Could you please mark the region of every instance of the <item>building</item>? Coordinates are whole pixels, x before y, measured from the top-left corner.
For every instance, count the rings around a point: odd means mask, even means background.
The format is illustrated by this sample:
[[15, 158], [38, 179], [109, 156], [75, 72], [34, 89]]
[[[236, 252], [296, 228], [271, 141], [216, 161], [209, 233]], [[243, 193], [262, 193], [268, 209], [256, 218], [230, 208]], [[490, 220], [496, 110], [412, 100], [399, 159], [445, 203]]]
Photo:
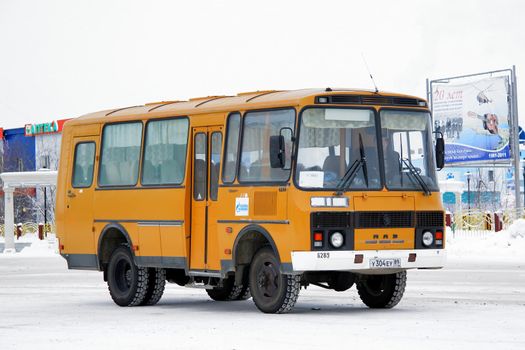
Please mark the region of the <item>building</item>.
[[[44, 168], [57, 171], [58, 166], [61, 138], [61, 133], [63, 125], [67, 119], [62, 119], [40, 124], [27, 124], [22, 128], [6, 129], [0, 128], [0, 172], [33, 171]], [[50, 222], [54, 221], [55, 188], [29, 188], [17, 190], [14, 195], [15, 199], [15, 222]], [[0, 189], [0, 222], [4, 219], [3, 206], [3, 193]]]

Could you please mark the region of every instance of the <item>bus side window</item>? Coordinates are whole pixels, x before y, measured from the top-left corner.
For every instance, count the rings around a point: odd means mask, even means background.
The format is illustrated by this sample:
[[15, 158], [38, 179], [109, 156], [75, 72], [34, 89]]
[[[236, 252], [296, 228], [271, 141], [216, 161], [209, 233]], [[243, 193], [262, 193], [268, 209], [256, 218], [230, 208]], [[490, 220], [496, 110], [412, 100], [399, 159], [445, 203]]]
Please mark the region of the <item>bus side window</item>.
[[175, 118], [177, 119], [157, 120], [148, 122], [146, 128], [144, 158], [142, 170], [142, 185], [178, 185], [182, 183], [184, 179], [188, 128], [188, 118]]
[[239, 142], [240, 122], [240, 113], [232, 113], [228, 118], [227, 130], [224, 161], [222, 178], [224, 183], [232, 183], [235, 179], [237, 165], [238, 153]]
[[210, 183], [210, 200], [217, 200], [218, 192], [218, 186], [221, 158], [222, 136], [222, 132], [213, 132], [211, 136], [211, 148]]
[[93, 173], [95, 153], [95, 142], [83, 142], [77, 144], [75, 148], [74, 164], [72, 180], [72, 187], [77, 188], [87, 188], [91, 186], [93, 178]]
[[140, 150], [142, 139], [142, 122], [124, 122], [126, 123], [110, 124], [106, 125], [103, 130], [101, 157], [99, 175], [99, 186], [135, 186], [138, 181]]
[[206, 157], [207, 151], [207, 138], [205, 133], [198, 133], [195, 135], [194, 156], [194, 191], [193, 195], [195, 200], [200, 201], [206, 199], [207, 179], [207, 161]]

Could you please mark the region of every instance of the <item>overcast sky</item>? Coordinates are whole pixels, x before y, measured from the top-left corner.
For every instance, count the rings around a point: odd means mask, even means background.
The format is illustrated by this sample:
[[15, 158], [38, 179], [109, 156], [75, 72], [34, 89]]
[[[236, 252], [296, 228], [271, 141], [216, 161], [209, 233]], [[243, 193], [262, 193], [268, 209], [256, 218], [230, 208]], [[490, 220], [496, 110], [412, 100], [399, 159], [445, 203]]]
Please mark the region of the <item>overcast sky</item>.
[[516, 65], [518, 76], [518, 94], [522, 112], [521, 120], [525, 122], [525, 26], [523, 18], [525, 1], [377, 1], [269, 1], [146, 1], [0, 0], [0, 127], [8, 128], [72, 117], [103, 109], [200, 96], [232, 94], [244, 91], [334, 86], [373, 88], [361, 56], [363, 52], [380, 90], [401, 92], [425, 97], [425, 80], [506, 68]]

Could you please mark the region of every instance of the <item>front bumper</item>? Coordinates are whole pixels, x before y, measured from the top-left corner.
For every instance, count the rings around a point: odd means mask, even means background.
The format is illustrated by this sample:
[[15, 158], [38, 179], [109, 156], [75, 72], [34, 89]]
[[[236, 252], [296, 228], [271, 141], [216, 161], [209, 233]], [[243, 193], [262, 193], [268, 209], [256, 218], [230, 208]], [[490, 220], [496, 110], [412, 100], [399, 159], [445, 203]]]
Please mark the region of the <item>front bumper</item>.
[[[349, 271], [365, 273], [394, 273], [402, 270], [418, 268], [438, 269], [444, 266], [446, 259], [446, 252], [442, 249], [418, 249], [416, 250], [373, 250], [351, 251], [300, 251], [292, 252], [292, 261], [293, 271], [301, 272], [306, 271]], [[392, 268], [374, 268], [370, 267], [370, 260], [375, 258], [384, 259], [400, 258], [401, 267]], [[415, 261], [409, 262], [409, 254], [416, 254]], [[362, 262], [356, 262], [356, 255], [362, 255]]]

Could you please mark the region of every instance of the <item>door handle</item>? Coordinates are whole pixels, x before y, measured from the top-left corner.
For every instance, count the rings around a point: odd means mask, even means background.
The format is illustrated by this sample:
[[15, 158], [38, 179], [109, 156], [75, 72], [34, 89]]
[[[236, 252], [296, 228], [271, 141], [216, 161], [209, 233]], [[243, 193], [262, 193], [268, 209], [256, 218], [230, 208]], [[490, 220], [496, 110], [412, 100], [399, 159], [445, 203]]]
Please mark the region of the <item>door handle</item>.
[[67, 194], [67, 196], [71, 198], [76, 197], [76, 194], [70, 190], [69, 190]]

